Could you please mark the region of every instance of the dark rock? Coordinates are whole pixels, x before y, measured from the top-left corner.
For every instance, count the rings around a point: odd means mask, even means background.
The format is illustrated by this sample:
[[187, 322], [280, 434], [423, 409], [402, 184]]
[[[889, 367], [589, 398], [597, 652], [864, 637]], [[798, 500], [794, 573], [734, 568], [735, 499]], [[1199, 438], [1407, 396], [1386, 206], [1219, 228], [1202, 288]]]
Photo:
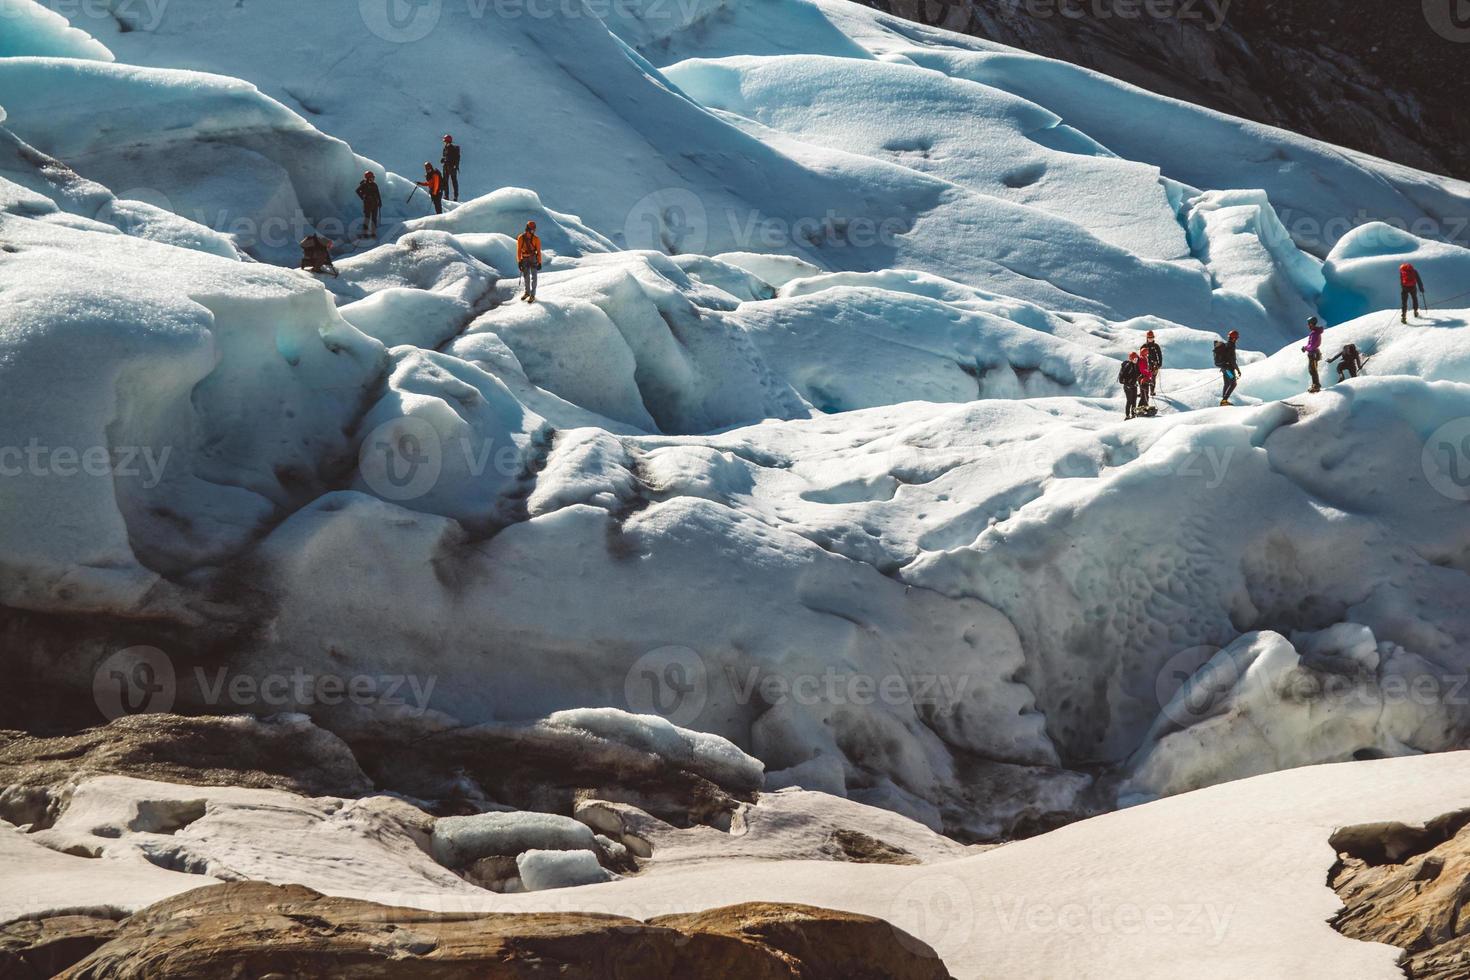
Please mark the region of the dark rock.
[[505, 980], [548, 976], [564, 980], [597, 980], [713, 977], [769, 980], [945, 980], [949, 974], [932, 950], [879, 919], [801, 906], [750, 904], [648, 922], [607, 915], [547, 913], [539, 914], [437, 913], [324, 896], [302, 886], [231, 882], [192, 891], [153, 905], [122, 922], [113, 938], [60, 975], [69, 980], [135, 980], [166, 976], [174, 980], [215, 980], [220, 977], [401, 978]]

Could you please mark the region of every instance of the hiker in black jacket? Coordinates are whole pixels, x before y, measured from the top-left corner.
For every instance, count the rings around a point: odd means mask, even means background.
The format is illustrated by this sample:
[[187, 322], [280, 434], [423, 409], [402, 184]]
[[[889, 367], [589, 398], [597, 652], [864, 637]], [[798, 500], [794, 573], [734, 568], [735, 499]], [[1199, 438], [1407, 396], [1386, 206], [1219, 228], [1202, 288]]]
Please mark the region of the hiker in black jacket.
[[1236, 389], [1241, 374], [1237, 359], [1237, 344], [1239, 337], [1238, 331], [1230, 330], [1227, 342], [1216, 342], [1214, 348], [1214, 364], [1222, 371], [1223, 385], [1221, 406], [1231, 406], [1230, 397]]
[[1354, 344], [1346, 344], [1340, 352], [1329, 359], [1328, 364], [1341, 360], [1337, 367], [1339, 383], [1349, 377], [1357, 378], [1363, 367], [1363, 358]]
[[443, 138], [444, 147], [441, 157], [441, 166], [445, 187], [445, 195], [449, 200], [460, 201], [458, 174], [460, 168], [461, 148], [453, 142], [452, 135], [446, 134]]
[[1164, 361], [1161, 345], [1156, 342], [1154, 332], [1150, 329], [1146, 334], [1146, 341], [1141, 350], [1146, 353], [1153, 380], [1149, 384], [1149, 392], [1150, 398], [1157, 393], [1161, 371]]
[[1133, 419], [1136, 415], [1139, 394], [1140, 372], [1138, 363], [1139, 357], [1138, 352], [1131, 352], [1128, 360], [1122, 364], [1118, 377], [1119, 382], [1123, 388], [1125, 396], [1125, 419]]
[[374, 173], [370, 171], [364, 173], [364, 178], [360, 183], [356, 191], [357, 195], [362, 200], [364, 223], [363, 237], [376, 237], [378, 230], [378, 225], [382, 204], [382, 199], [380, 189], [376, 182]]

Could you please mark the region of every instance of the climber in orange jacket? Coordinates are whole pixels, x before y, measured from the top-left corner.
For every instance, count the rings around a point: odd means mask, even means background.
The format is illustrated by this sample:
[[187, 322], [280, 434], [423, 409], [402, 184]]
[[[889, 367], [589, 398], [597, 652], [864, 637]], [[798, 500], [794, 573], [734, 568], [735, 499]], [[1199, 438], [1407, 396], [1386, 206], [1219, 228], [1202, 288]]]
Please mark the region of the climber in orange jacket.
[[416, 182], [417, 186], [426, 188], [431, 198], [436, 214], [442, 214], [443, 186], [443, 178], [439, 171], [435, 169], [431, 163], [425, 161], [425, 181]]
[[536, 225], [535, 221], [528, 221], [524, 232], [517, 238], [517, 262], [523, 278], [524, 292], [521, 300], [535, 303], [539, 271], [542, 265], [542, 251], [540, 239], [535, 233]]

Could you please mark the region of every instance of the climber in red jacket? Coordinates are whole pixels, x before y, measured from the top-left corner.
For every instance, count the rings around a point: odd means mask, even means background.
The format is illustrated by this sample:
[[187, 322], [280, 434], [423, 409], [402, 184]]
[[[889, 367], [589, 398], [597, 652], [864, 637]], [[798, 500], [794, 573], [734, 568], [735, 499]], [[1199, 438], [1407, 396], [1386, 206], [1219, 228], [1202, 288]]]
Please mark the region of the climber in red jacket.
[[1412, 300], [1414, 314], [1417, 319], [1420, 314], [1420, 298], [1424, 299], [1424, 312], [1428, 312], [1427, 296], [1425, 294], [1425, 286], [1423, 278], [1411, 263], [1403, 263], [1400, 268], [1401, 292], [1401, 322], [1407, 323], [1409, 306]]

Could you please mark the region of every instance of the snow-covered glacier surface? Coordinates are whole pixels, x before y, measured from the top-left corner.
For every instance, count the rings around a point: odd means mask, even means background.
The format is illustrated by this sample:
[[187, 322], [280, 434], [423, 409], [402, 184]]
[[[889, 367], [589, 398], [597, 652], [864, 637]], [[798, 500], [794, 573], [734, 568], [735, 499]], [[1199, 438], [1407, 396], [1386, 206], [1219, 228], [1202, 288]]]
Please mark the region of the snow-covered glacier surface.
[[[564, 717], [621, 730], [645, 714], [625, 736], [748, 779], [848, 796], [969, 838], [1021, 835], [1080, 815], [1280, 768], [1457, 748], [1470, 721], [1462, 679], [1470, 669], [1470, 308], [1469, 186], [1165, 100], [1068, 66], [891, 19], [840, 0], [622, 5], [604, 20], [578, 3], [508, 18], [491, 5], [433, 4], [434, 23], [376, 17], [382, 6], [196, 1], [64, 22], [31, 0], [0, 0], [0, 450], [0, 609], [14, 708], [92, 724], [120, 711], [304, 712], [330, 730], [415, 737], [464, 725]], [[371, 168], [385, 185], [384, 235], [339, 251], [335, 279], [289, 269], [303, 234], [353, 230], [356, 180]], [[1124, 422], [1115, 374], [1151, 329], [1167, 350], [1158, 418]], [[1327, 350], [1356, 343], [1368, 372], [1308, 397], [1300, 325], [1312, 312], [1328, 318]], [[464, 201], [435, 216], [409, 184], [447, 131], [465, 146]], [[1245, 379], [1235, 407], [1220, 407], [1211, 340], [1239, 328]], [[546, 249], [538, 303], [521, 303], [514, 237], [533, 219]], [[1398, 323], [1395, 266], [1409, 259], [1426, 273], [1433, 312]]]

